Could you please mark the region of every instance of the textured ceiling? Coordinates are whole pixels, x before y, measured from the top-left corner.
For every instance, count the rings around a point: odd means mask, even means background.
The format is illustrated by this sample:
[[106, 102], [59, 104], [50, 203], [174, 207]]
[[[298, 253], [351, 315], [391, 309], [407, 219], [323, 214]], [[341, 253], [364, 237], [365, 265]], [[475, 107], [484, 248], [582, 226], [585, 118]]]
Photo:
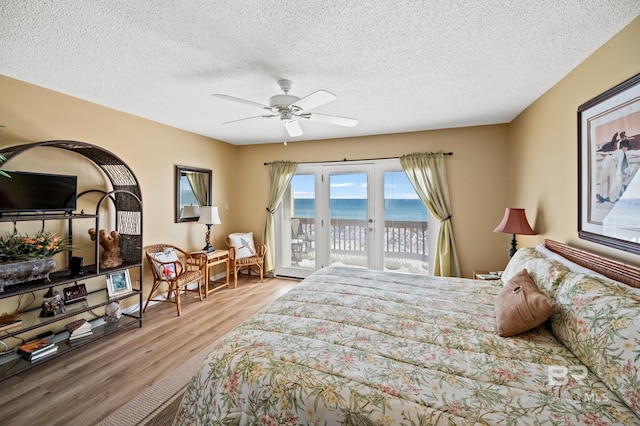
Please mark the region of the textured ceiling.
[[[255, 0], [161, 0], [153, 1], [107, 0], [77, 1], [3, 0], [0, 9], [0, 74], [185, 130], [235, 144], [246, 144], [336, 138], [510, 122], [523, 110], [640, 14], [640, 0], [473, 0], [469, 1], [367, 0], [283, 1]], [[281, 93], [276, 81], [285, 78], [293, 81], [292, 94], [302, 97], [322, 88], [337, 95], [337, 100], [312, 110], [319, 113], [356, 118], [360, 124], [352, 128], [302, 121], [303, 137], [285, 138], [284, 128], [277, 119], [257, 119], [222, 125], [226, 122], [265, 113], [258, 108], [210, 96], [216, 92], [267, 104], [270, 96]]]

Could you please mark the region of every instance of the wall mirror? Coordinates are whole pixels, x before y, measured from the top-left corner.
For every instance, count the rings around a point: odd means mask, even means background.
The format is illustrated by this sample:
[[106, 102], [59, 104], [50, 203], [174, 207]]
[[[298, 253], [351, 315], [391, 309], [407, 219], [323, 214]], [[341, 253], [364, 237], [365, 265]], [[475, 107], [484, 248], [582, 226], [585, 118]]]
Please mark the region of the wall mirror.
[[176, 216], [175, 221], [180, 222], [196, 221], [199, 219], [201, 206], [210, 206], [212, 197], [212, 170], [183, 166], [176, 166], [175, 173], [176, 180], [175, 183], [176, 193], [175, 204], [176, 208], [175, 212]]

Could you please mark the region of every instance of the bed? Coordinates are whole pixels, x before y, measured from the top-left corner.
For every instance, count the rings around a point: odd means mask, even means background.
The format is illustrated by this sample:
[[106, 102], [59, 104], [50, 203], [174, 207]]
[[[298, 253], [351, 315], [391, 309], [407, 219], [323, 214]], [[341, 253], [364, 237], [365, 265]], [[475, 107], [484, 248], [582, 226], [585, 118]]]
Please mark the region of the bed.
[[[640, 269], [547, 240], [540, 247], [520, 249], [509, 262], [500, 281], [489, 281], [412, 275], [343, 267], [328, 267], [315, 272], [297, 286], [223, 337], [209, 354], [187, 388], [174, 422], [178, 424], [358, 425], [559, 424], [640, 424], [640, 288]], [[496, 305], [522, 269], [554, 308], [548, 320], [516, 336], [504, 337], [497, 335]]]

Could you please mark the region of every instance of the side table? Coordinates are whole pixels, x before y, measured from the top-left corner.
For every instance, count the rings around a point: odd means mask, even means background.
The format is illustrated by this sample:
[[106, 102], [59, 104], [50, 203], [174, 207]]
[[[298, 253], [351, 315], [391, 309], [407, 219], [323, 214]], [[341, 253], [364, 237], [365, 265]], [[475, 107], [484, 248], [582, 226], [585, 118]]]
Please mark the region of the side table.
[[493, 272], [485, 271], [474, 270], [473, 273], [473, 279], [480, 280], [498, 280], [502, 277], [501, 276]]
[[[207, 257], [207, 262], [204, 266], [205, 270], [205, 297], [208, 297], [209, 293], [224, 287], [229, 288], [229, 270], [230, 266], [229, 251], [227, 250], [218, 249], [212, 252], [196, 251], [190, 254], [200, 254], [204, 253]], [[224, 283], [215, 283], [210, 289], [210, 268], [216, 265], [225, 263], [226, 273], [226, 278]]]

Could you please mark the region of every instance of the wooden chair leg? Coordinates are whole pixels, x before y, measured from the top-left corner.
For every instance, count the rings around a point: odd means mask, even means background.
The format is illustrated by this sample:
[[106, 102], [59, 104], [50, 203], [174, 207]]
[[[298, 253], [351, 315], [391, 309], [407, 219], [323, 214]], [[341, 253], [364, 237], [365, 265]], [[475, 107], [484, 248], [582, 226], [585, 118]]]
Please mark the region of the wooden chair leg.
[[146, 313], [147, 308], [149, 303], [151, 299], [151, 295], [150, 295], [146, 302], [144, 307], [143, 309], [143, 313]]
[[234, 288], [237, 288], [238, 274], [238, 268], [236, 267], [234, 267]]
[[198, 293], [200, 301], [204, 300], [203, 299], [202, 287], [205, 285], [204, 279], [204, 275], [200, 280], [197, 281], [198, 291]]
[[177, 313], [179, 317], [181, 314], [180, 292], [179, 289], [179, 288], [176, 288], [175, 291], [175, 302], [177, 306]]
[[162, 282], [162, 281], [158, 282], [154, 282], [154, 283], [148, 297], [143, 310], [143, 313], [147, 311], [146, 310], [150, 301], [151, 301], [155, 292], [158, 288]]

